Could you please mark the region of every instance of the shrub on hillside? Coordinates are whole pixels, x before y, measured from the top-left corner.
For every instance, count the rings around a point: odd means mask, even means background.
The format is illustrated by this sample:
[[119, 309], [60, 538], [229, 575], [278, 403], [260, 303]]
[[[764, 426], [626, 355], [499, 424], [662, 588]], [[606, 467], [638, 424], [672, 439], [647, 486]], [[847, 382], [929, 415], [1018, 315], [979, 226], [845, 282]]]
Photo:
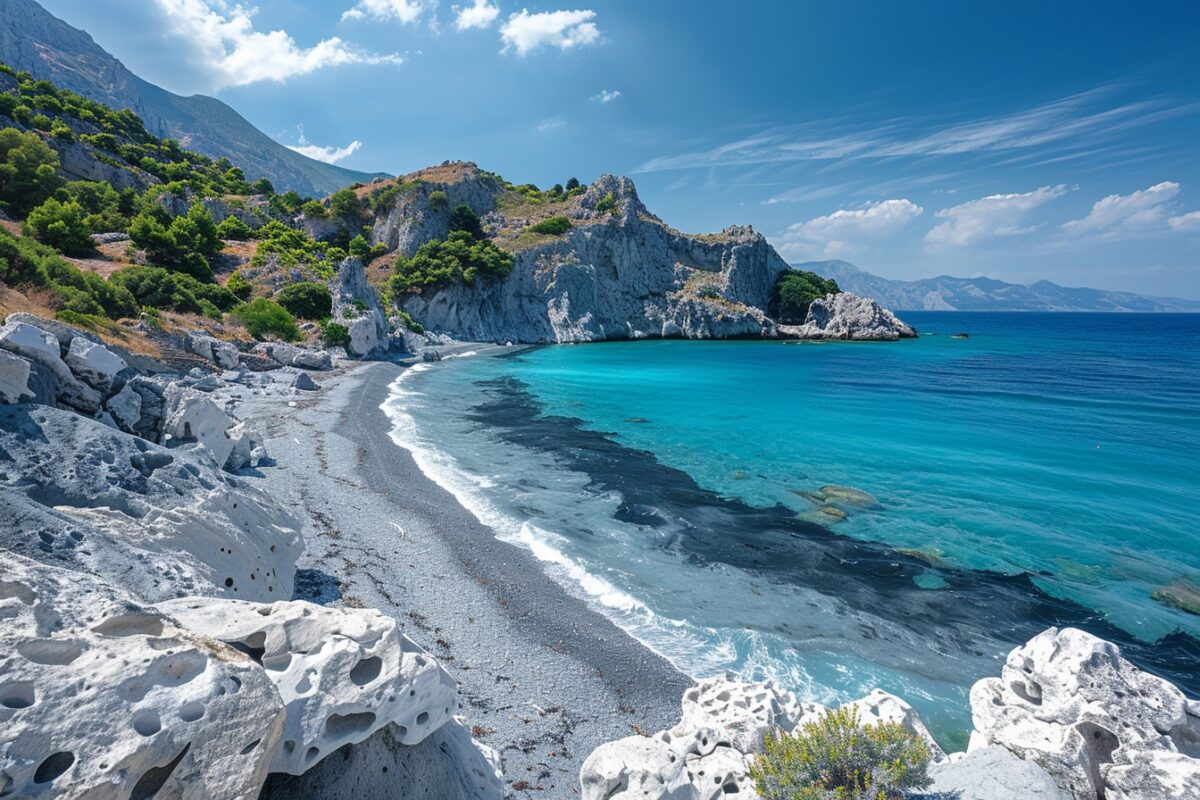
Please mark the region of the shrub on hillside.
[[95, 273], [83, 271], [61, 258], [53, 249], [30, 238], [15, 236], [6, 229], [0, 227], [0, 284], [19, 287], [30, 286], [49, 291], [54, 297], [55, 303], [60, 310], [69, 310], [80, 314], [101, 315], [114, 319], [132, 316], [137, 313], [138, 305], [130, 293], [119, 285], [106, 281]]
[[229, 277], [226, 282], [226, 287], [234, 296], [243, 301], [247, 300], [251, 295], [253, 288], [252, 284], [238, 271], [234, 271]]
[[76, 256], [84, 255], [94, 250], [88, 227], [85, 221], [85, 210], [76, 200], [62, 202], [52, 197], [30, 211], [26, 221], [26, 232], [31, 233], [42, 242], [65, 254]]
[[323, 204], [315, 200], [309, 200], [300, 207], [300, 212], [306, 217], [312, 219], [322, 219], [329, 217], [329, 212]]
[[22, 132], [14, 128], [0, 129], [0, 208], [15, 216], [24, 216], [33, 208], [45, 202], [62, 183], [57, 174], [59, 158], [56, 152], [42, 141], [41, 137], [33, 132]]
[[307, 320], [321, 320], [329, 317], [332, 312], [332, 298], [327, 286], [313, 282], [303, 281], [286, 286], [275, 295], [275, 300], [296, 318]]
[[416, 334], [422, 334], [426, 331], [423, 326], [413, 318], [409, 312], [402, 310], [397, 310], [396, 315], [407, 329]]
[[481, 239], [485, 237], [479, 217], [470, 207], [464, 204], [460, 204], [453, 209], [450, 216], [448, 228], [450, 232], [462, 231], [476, 239]]
[[362, 216], [362, 203], [354, 190], [347, 188], [335, 192], [330, 198], [330, 210], [334, 217], [346, 220], [352, 220]]
[[277, 303], [261, 297], [234, 308], [233, 315], [242, 321], [249, 333], [258, 340], [270, 336], [285, 341], [299, 341], [301, 335], [293, 317], [287, 310]]
[[212, 275], [209, 260], [220, 251], [222, 244], [217, 228], [210, 214], [201, 202], [197, 201], [190, 208], [187, 214], [164, 221], [165, 211], [155, 208], [141, 213], [131, 222], [129, 234], [135, 245], [144, 250], [152, 263], [182, 272], [202, 281], [211, 281]]
[[911, 789], [922, 789], [931, 783], [926, 770], [931, 757], [929, 746], [898, 723], [860, 724], [857, 708], [845, 707], [828, 711], [817, 721], [805, 724], [793, 734], [768, 732], [762, 752], [748, 771], [762, 800], [897, 800], [906, 796]]
[[599, 201], [595, 204], [594, 209], [597, 213], [615, 212], [618, 204], [614, 193], [610, 191]]
[[431, 208], [445, 208], [448, 204], [448, 196], [446, 192], [441, 190], [434, 190], [429, 193], [428, 201]]
[[181, 313], [193, 313], [219, 319], [222, 312], [233, 308], [238, 302], [237, 296], [227, 288], [214, 283], [204, 283], [186, 274], [157, 267], [135, 266], [114, 272], [109, 281], [127, 290], [134, 298], [138, 306], [177, 311]]
[[230, 215], [223, 220], [217, 227], [218, 236], [222, 239], [240, 241], [247, 241], [253, 238], [253, 230], [244, 222], [236, 216]]
[[571, 220], [564, 216], [554, 216], [532, 225], [529, 229], [535, 233], [547, 235], [560, 235], [566, 233], [572, 226]]
[[772, 317], [786, 324], [802, 324], [812, 301], [831, 293], [836, 293], [840, 291], [836, 281], [822, 277], [812, 272], [791, 269], [783, 271], [778, 278], [768, 310]]
[[344, 325], [331, 321], [327, 321], [322, 324], [322, 338], [325, 344], [331, 347], [335, 346], [348, 347], [350, 343], [350, 338], [349, 329]]
[[412, 257], [398, 259], [395, 273], [389, 281], [389, 289], [393, 296], [397, 297], [407, 292], [453, 284], [457, 282], [472, 284], [479, 277], [502, 277], [510, 271], [513, 261], [511, 256], [486, 239], [478, 240], [466, 231], [456, 230], [444, 240], [434, 240], [422, 245]]

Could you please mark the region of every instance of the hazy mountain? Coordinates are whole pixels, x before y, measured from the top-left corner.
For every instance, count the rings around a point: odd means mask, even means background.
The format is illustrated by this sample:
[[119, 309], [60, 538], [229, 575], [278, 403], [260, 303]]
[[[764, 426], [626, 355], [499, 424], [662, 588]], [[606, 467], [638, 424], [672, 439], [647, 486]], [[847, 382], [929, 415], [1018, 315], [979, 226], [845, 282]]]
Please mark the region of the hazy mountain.
[[1145, 296], [1131, 293], [1063, 287], [1046, 280], [1027, 285], [1015, 284], [988, 278], [961, 278], [944, 276], [912, 281], [898, 281], [878, 277], [840, 259], [792, 264], [794, 268], [811, 271], [837, 281], [841, 289], [872, 298], [886, 307], [896, 310], [1024, 311], [1200, 312], [1200, 301]]
[[134, 75], [123, 64], [96, 44], [90, 35], [61, 21], [32, 0], [0, 0], [0, 61], [117, 109], [128, 108], [136, 112], [154, 135], [178, 139], [186, 148], [214, 157], [225, 157], [242, 169], [251, 180], [266, 176], [280, 192], [289, 189], [308, 195], [323, 195], [353, 183], [370, 181], [372, 175], [320, 162], [296, 153], [263, 134], [230, 107], [215, 98], [199, 95], [188, 97], [173, 94]]

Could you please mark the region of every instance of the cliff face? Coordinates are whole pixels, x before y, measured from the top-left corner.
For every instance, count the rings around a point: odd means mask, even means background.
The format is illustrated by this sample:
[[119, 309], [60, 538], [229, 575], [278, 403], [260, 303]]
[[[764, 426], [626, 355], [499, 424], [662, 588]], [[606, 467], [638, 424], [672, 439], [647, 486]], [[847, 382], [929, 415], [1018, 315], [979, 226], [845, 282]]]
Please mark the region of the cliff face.
[[[775, 325], [764, 313], [779, 273], [788, 267], [763, 237], [747, 227], [731, 227], [716, 235], [696, 236], [677, 232], [646, 211], [629, 179], [604, 175], [582, 194], [561, 203], [553, 211], [572, 220], [572, 228], [558, 237], [528, 233], [531, 208], [510, 202], [495, 179], [468, 166], [458, 182], [438, 186], [450, 200], [431, 210], [420, 192], [410, 194], [376, 217], [376, 239], [409, 254], [425, 241], [445, 235], [449, 208], [460, 201], [475, 208], [495, 242], [515, 256], [511, 274], [500, 280], [478, 280], [472, 285], [459, 284], [405, 296], [401, 306], [428, 329], [467, 340], [559, 343], [662, 337], [709, 338], [774, 335]], [[548, 212], [535, 206], [531, 211], [544, 218]]]

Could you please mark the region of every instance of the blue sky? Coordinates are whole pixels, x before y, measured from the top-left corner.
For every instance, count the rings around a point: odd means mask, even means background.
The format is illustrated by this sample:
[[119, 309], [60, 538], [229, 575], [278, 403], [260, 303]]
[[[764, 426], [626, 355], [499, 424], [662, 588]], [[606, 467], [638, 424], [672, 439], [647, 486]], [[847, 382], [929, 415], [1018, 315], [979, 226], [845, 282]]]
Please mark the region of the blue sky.
[[1023, 283], [1037, 279], [1200, 299], [1200, 2], [1029, 2], [676, 2], [672, 0], [532, 4], [490, 0], [266, 0], [241, 6], [217, 0], [42, 0], [50, 11], [88, 32], [138, 74], [175, 92], [217, 95], [277, 140], [357, 169], [402, 173], [450, 158], [469, 159], [514, 181], [544, 185], [610, 172], [630, 174], [649, 208], [681, 230], [699, 232], [752, 223], [791, 261], [839, 257], [891, 278], [982, 274]]

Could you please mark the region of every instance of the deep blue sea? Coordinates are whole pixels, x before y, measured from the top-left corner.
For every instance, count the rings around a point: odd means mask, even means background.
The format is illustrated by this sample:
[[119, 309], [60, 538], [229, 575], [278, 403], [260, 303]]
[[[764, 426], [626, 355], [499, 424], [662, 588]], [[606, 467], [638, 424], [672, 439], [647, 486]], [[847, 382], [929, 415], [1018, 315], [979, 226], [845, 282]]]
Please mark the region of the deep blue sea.
[[411, 370], [398, 380], [388, 405], [395, 440], [502, 538], [530, 549], [562, 583], [684, 671], [699, 676], [731, 669], [748, 676], [775, 676], [807, 699], [837, 702], [879, 686], [909, 699], [945, 743], [960, 746], [970, 721], [966, 694], [975, 679], [996, 674], [1007, 650], [1051, 624], [1076, 625], [1117, 641], [1133, 660], [1197, 692], [1200, 687], [1200, 619], [1151, 599], [1152, 591], [1182, 581], [1200, 585], [1200, 315], [903, 313], [922, 338], [894, 343], [638, 342], [533, 348], [498, 358], [461, 358]]

